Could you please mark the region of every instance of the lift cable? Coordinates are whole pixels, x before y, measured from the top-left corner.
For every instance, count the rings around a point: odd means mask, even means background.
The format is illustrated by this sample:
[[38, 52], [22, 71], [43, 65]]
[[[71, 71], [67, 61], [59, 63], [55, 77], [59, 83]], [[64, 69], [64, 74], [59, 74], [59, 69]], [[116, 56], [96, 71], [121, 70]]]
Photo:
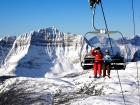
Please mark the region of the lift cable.
[[[119, 81], [122, 94], [124, 103], [124, 105], [126, 105], [126, 103], [123, 91], [121, 82], [118, 70], [117, 69], [117, 73]], [[101, 3], [101, 7], [103, 15], [106, 28], [107, 32], [110, 30], [108, 30], [107, 21], [106, 20], [104, 11], [102, 1], [101, 1], [100, 5]], [[113, 53], [113, 51], [112, 45], [109, 33], [108, 34], [108, 35], [111, 47]]]
[[103, 15], [104, 20], [107, 33], [109, 40], [112, 53], [113, 54], [114, 54], [112, 45], [110, 35], [108, 32], [109, 32], [106, 19], [105, 16], [104, 10], [103, 7], [102, 0], [101, 2], [100, 5], [101, 3], [101, 8]]
[[[132, 0], [132, 4], [131, 2], [132, 6], [131, 10], [132, 9], [133, 23], [133, 29], [134, 39], [136, 36], [136, 30], [135, 17], [135, 12], [134, 5], [134, 1]], [[140, 97], [139, 84], [139, 71], [137, 70], [139, 70], [138, 66], [138, 62], [136, 60], [136, 65], [137, 73], [137, 77], [138, 89], [139, 101], [139, 105], [140, 105]], [[136, 40], [135, 42], [135, 52], [136, 50]]]

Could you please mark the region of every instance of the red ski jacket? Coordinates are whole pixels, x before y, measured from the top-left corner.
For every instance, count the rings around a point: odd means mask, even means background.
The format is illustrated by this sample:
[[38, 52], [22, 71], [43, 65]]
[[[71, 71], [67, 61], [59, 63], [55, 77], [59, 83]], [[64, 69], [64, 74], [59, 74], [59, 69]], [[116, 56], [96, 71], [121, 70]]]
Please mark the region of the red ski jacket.
[[91, 55], [94, 56], [94, 62], [102, 62], [103, 58], [103, 56], [101, 52], [100, 51], [92, 50], [91, 51]]

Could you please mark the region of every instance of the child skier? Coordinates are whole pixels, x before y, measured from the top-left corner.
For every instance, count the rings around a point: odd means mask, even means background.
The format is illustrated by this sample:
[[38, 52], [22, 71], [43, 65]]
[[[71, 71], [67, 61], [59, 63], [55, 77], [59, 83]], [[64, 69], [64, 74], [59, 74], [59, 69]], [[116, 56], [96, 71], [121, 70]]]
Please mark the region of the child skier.
[[104, 63], [103, 76], [104, 78], [106, 75], [106, 71], [107, 69], [107, 74], [109, 75], [107, 75], [110, 79], [110, 74], [111, 66], [111, 62], [112, 60], [108, 49], [107, 51], [106, 49], [105, 53], [106, 53], [104, 57]]

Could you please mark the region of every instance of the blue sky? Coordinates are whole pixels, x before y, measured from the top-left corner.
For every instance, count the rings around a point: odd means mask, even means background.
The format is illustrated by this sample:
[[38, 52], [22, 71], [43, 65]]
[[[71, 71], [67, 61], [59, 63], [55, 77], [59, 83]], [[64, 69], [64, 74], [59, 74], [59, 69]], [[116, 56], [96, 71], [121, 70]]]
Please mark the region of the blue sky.
[[[28, 32], [42, 28], [53, 27], [51, 26], [57, 27], [60, 31], [65, 32], [69, 32], [79, 34], [83, 34], [90, 30], [92, 30], [92, 22], [91, 24], [92, 17], [92, 13], [89, 7], [88, 0], [0, 0], [0, 37], [2, 37], [6, 35], [10, 35], [11, 36], [15, 35], [17, 36], [23, 33]], [[132, 19], [131, 0], [101, 0], [103, 1], [103, 5], [109, 29], [112, 30], [120, 30], [125, 36], [128, 35], [133, 35]], [[139, 3], [140, 5], [140, 0], [134, 0], [135, 11], [136, 27], [136, 34], [140, 34], [140, 29], [139, 31], [140, 23], [140, 14], [139, 9], [140, 11]], [[99, 27], [103, 28], [104, 27], [104, 23], [100, 6], [98, 8], [97, 6], [96, 26]]]

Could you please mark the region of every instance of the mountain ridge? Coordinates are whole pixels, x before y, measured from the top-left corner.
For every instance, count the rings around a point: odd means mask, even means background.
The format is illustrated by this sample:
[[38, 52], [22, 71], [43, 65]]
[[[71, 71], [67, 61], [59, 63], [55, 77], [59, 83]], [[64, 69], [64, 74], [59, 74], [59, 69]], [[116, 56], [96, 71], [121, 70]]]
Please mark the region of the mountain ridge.
[[[68, 36], [64, 33], [58, 31], [57, 29], [53, 28], [48, 28], [44, 29], [40, 29], [39, 31], [34, 31], [30, 33], [26, 33], [18, 37], [15, 41], [12, 47], [4, 61], [4, 65], [3, 63], [1, 70], [2, 69], [0, 74], [6, 74], [22, 76], [37, 77], [45, 77], [46, 73], [53, 72], [54, 75], [58, 74], [61, 72], [66, 72], [72, 71], [69, 69], [73, 69], [73, 71], [75, 70], [74, 67], [75, 64], [73, 64], [79, 56], [78, 56], [80, 49], [79, 47], [78, 49], [76, 48], [80, 46], [80, 43], [79, 43], [82, 37], [81, 36], [69, 35]], [[71, 57], [71, 56], [75, 57], [73, 60]], [[72, 53], [70, 52], [75, 52], [77, 53]]]
[[[40, 77], [55, 76], [59, 75], [59, 76], [64, 73], [72, 72], [76, 72], [82, 70], [80, 64], [80, 55], [82, 52], [82, 54], [86, 53], [86, 44], [85, 44], [83, 49], [81, 53], [81, 51], [82, 42], [84, 38], [80, 35], [73, 34], [60, 32], [57, 28], [49, 27], [50, 28], [41, 29], [37, 31], [34, 31], [27, 33], [21, 35], [14, 40], [11, 48], [9, 48], [8, 52], [3, 61], [4, 61], [1, 65], [0, 75], [12, 75], [32, 77]], [[128, 42], [123, 45], [121, 44], [123, 43], [119, 43], [121, 39], [116, 41], [116, 40], [111, 39], [114, 52], [121, 52], [122, 55], [126, 57], [125, 45], [127, 46], [128, 53], [128, 57], [129, 59], [133, 59], [134, 62], [136, 60], [135, 59], [139, 58], [138, 53], [139, 55], [139, 52], [136, 54], [134, 45], [130, 42], [132, 41], [133, 43], [135, 39], [139, 41], [139, 37], [137, 36], [136, 38], [130, 40], [126, 39], [124, 39]], [[103, 51], [110, 48], [108, 44], [108, 39], [107, 37], [103, 37], [101, 38], [97, 36], [96, 36], [90, 40], [89, 41], [89, 42], [101, 47]], [[136, 46], [136, 50], [139, 49], [139, 46]], [[95, 37], [96, 41], [92, 41]], [[102, 42], [102, 44], [100, 43], [98, 42]], [[132, 56], [135, 55], [134, 57]]]

